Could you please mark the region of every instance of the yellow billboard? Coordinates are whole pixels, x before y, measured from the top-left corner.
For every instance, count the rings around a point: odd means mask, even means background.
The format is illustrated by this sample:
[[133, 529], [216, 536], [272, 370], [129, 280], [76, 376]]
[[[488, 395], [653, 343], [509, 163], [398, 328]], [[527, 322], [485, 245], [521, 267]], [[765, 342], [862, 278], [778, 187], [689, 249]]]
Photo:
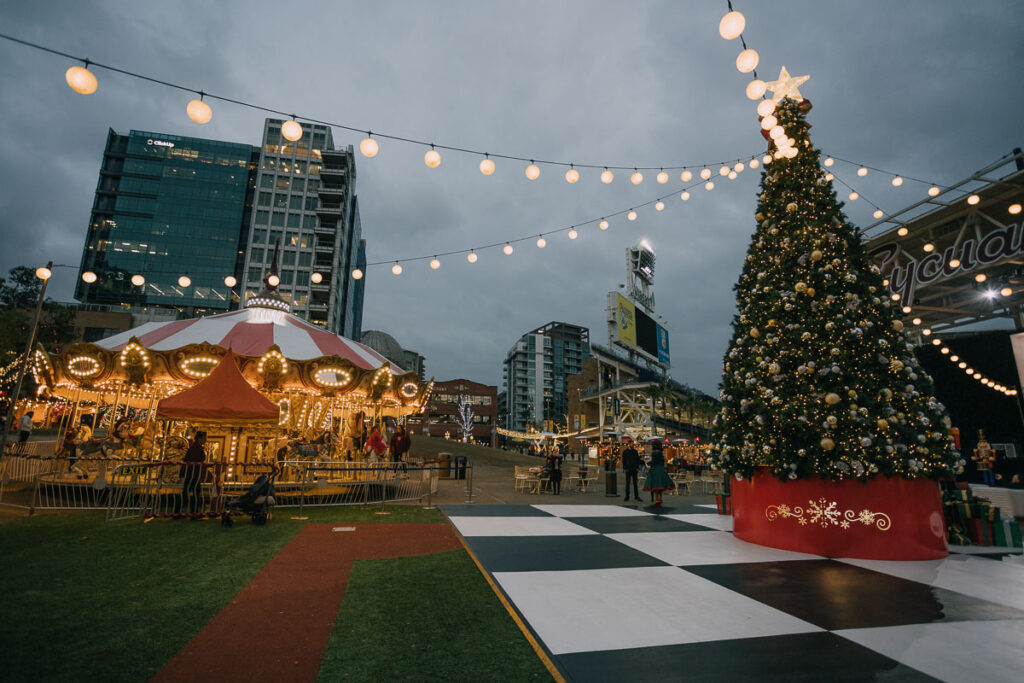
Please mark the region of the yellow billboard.
[[620, 343], [635, 347], [637, 346], [636, 314], [634, 304], [618, 294], [616, 294], [617, 298], [616, 322], [617, 334], [617, 339]]

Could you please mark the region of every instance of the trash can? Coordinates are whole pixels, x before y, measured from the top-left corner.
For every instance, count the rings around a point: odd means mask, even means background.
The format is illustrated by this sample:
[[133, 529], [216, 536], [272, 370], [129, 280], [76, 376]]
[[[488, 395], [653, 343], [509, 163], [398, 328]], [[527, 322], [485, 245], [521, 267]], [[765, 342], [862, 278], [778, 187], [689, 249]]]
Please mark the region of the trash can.
[[459, 480], [466, 480], [466, 475], [468, 458], [464, 455], [455, 455], [454, 459], [453, 478]]
[[438, 453], [437, 458], [438, 471], [439, 473], [439, 478], [447, 479], [451, 478], [451, 470], [452, 454], [444, 452], [442, 453]]
[[617, 471], [613, 469], [605, 470], [605, 493], [606, 497], [618, 497], [617, 488]]

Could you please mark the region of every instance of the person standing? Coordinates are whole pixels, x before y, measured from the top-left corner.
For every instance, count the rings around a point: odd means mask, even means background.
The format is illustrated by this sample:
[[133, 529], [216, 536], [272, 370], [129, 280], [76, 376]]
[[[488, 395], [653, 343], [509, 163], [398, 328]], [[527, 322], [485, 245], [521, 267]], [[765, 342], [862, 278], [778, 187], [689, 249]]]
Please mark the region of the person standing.
[[396, 462], [404, 462], [405, 456], [408, 452], [411, 445], [410, 438], [403, 425], [399, 424], [396, 429], [390, 440], [390, 449], [392, 459]]
[[632, 484], [633, 495], [635, 500], [640, 501], [640, 496], [638, 490], [638, 476], [640, 465], [640, 457], [638, 452], [631, 442], [622, 453], [622, 463], [625, 479], [625, 492], [624, 501], [629, 501], [630, 485]]
[[387, 450], [387, 446], [382, 438], [378, 427], [374, 426], [369, 436], [366, 441], [365, 449], [370, 453], [370, 461], [375, 462], [381, 457], [386, 455]]
[[198, 519], [201, 502], [201, 485], [205, 468], [205, 454], [204, 447], [207, 435], [205, 431], [197, 431], [194, 439], [183, 459], [183, 463], [180, 469], [180, 474], [183, 478], [182, 493], [177, 512], [179, 513], [186, 499], [188, 502], [188, 513], [194, 519]]
[[562, 476], [562, 471], [563, 457], [557, 448], [553, 446], [547, 458], [547, 462], [549, 473], [549, 479], [552, 489], [553, 495], [559, 495]]
[[18, 448], [22, 453], [26, 447], [25, 445], [30, 437], [34, 425], [33, 423], [34, 411], [27, 411], [21, 418], [19, 426], [19, 435]]
[[661, 506], [663, 501], [662, 496], [664, 490], [673, 489], [674, 485], [665, 468], [665, 462], [662, 441], [655, 441], [650, 444], [652, 450], [650, 464], [644, 488], [645, 491], [651, 491], [654, 505]]

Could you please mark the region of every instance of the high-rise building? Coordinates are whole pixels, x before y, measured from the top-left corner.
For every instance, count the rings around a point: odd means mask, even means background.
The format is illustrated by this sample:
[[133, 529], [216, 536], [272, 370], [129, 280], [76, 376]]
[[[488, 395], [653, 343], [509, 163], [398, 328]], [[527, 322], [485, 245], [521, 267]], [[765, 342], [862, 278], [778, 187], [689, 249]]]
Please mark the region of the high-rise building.
[[408, 372], [416, 372], [421, 378], [425, 378], [425, 357], [417, 352], [402, 348], [398, 341], [388, 333], [376, 330], [367, 330], [362, 332], [360, 342], [376, 351], [392, 362]]
[[[321, 178], [317, 211], [315, 267], [322, 277], [322, 282], [313, 285], [310, 304], [311, 317], [327, 313], [327, 321], [321, 323], [343, 335], [358, 341], [361, 333], [362, 310], [366, 263], [365, 242], [362, 238], [357, 195], [355, 191], [356, 172], [353, 148], [349, 146], [343, 150], [325, 149], [322, 154]], [[352, 273], [357, 268], [365, 273], [361, 279], [352, 278]]]
[[507, 411], [505, 423], [511, 429], [522, 430], [531, 424], [541, 430], [557, 425], [564, 425], [568, 411], [568, 375], [582, 373], [583, 362], [589, 355], [589, 328], [558, 322], [552, 322], [540, 328], [523, 335], [509, 351], [505, 360], [503, 374]]
[[136, 309], [149, 308], [176, 309], [189, 316], [237, 307], [238, 299], [224, 278], [239, 278], [259, 150], [248, 145], [133, 130], [127, 136], [109, 130], [80, 268], [95, 275], [92, 284], [79, 279], [75, 295], [79, 302]]

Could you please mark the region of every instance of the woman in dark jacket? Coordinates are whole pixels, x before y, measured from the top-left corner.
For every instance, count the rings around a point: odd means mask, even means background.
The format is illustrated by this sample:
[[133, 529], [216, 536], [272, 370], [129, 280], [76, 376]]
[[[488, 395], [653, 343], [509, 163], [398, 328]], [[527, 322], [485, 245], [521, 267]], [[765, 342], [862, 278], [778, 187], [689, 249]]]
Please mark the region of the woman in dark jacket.
[[[182, 502], [187, 499], [188, 503], [188, 513], [194, 518], [198, 517], [201, 500], [201, 484], [203, 479], [205, 460], [205, 454], [204, 447], [207, 435], [205, 431], [197, 431], [194, 439], [183, 459], [183, 463], [178, 474], [183, 478], [182, 495]], [[183, 504], [179, 502], [179, 512]]]
[[547, 467], [549, 471], [549, 478], [554, 496], [560, 494], [560, 486], [562, 478], [562, 469], [563, 457], [556, 448], [552, 448], [547, 458]]
[[674, 485], [665, 468], [665, 461], [662, 443], [654, 440], [651, 444], [652, 451], [649, 469], [643, 490], [652, 492], [655, 506], [661, 506], [663, 490], [673, 489]]

